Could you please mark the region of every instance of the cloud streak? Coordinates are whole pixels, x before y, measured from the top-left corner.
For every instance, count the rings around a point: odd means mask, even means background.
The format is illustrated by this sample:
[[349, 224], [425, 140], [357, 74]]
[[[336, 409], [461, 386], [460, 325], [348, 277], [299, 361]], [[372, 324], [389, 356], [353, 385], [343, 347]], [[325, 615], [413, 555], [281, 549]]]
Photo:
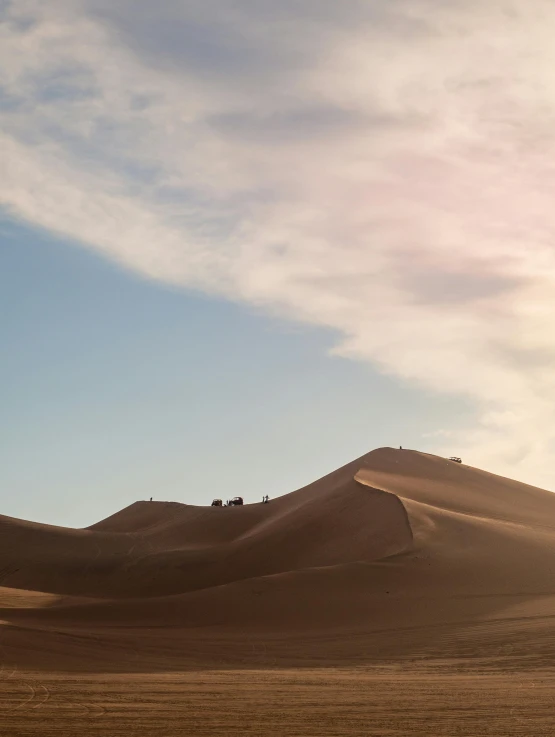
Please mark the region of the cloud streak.
[[554, 168], [555, 52], [551, 40], [555, 9], [544, 0], [442, 3], [423, 0], [388, 2], [316, 2], [177, 2], [117, 4], [82, 2], [20, 0], [4, 7], [0, 35], [1, 202], [12, 215], [72, 238], [148, 277], [243, 301], [284, 316], [337, 330], [336, 353], [371, 362], [383, 371], [440, 391], [466, 395], [482, 412], [478, 426], [448, 441], [476, 463], [547, 485], [555, 482], [547, 463], [555, 442], [555, 341], [553, 337], [555, 262]]

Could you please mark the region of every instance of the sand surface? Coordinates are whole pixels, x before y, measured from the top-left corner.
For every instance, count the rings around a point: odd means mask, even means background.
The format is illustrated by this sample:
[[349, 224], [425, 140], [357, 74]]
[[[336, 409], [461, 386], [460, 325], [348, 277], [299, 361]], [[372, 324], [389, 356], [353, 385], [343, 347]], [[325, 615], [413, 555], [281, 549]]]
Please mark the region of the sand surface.
[[555, 735], [555, 494], [422, 453], [384, 448], [370, 453], [305, 488], [263, 504], [232, 508], [197, 507], [169, 502], [138, 502], [83, 531], [0, 517], [0, 735], [229, 735]]

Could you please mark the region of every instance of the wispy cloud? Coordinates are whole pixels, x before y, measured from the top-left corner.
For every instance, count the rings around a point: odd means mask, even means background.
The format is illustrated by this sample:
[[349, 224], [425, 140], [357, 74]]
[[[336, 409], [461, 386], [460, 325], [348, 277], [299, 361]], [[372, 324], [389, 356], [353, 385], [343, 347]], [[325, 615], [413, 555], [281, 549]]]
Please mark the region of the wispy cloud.
[[147, 276], [242, 300], [293, 319], [330, 327], [338, 332], [337, 353], [372, 362], [384, 371], [443, 392], [462, 393], [482, 409], [482, 421], [471, 433], [449, 438], [450, 450], [505, 472], [547, 484], [555, 479], [547, 464], [555, 441], [555, 340], [554, 336], [555, 234], [554, 182], [555, 48], [552, 43], [555, 7], [544, 0], [455, 1], [333, 2], [326, 0], [251, 1], [127, 2], [18, 0], [1, 6], [0, 46], [1, 200], [13, 215], [66, 235]]

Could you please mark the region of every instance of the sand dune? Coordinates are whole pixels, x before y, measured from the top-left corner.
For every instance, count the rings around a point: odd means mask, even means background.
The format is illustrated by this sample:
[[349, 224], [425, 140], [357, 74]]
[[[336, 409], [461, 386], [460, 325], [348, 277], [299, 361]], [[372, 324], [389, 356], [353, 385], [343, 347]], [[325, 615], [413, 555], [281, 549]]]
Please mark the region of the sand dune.
[[395, 495], [365, 487], [355, 481], [350, 472], [336, 480], [328, 479], [272, 502], [225, 508], [199, 507], [166, 502], [138, 502], [86, 530], [70, 530], [7, 519], [0, 520], [0, 554], [4, 567], [0, 583], [16, 588], [32, 589], [50, 593], [100, 597], [150, 597], [185, 592], [254, 577], [321, 566], [332, 566], [360, 560], [373, 561], [407, 550], [411, 546], [412, 536], [404, 506]]
[[379, 658], [468, 653], [497, 657], [510, 640], [513, 654], [521, 641], [536, 658], [555, 653], [550, 623], [555, 611], [555, 495], [421, 452], [383, 448], [370, 453], [305, 488], [271, 501], [232, 508], [199, 507], [169, 502], [138, 502], [85, 530], [71, 530], [0, 517], [0, 613], [3, 648], [27, 667], [47, 668], [53, 649], [59, 662], [72, 669], [173, 669], [190, 665], [245, 662], [245, 643], [264, 638], [266, 658], [275, 663], [356, 662]]

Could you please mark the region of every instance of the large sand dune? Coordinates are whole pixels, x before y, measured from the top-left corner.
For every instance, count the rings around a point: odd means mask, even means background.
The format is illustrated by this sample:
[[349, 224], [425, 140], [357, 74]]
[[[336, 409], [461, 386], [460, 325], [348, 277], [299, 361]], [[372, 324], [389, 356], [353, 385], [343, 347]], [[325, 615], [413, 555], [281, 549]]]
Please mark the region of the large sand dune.
[[0, 518], [2, 647], [29, 667], [46, 667], [54, 650], [58, 662], [73, 670], [175, 668], [193, 664], [247, 662], [245, 643], [264, 638], [266, 658], [275, 663], [349, 662], [402, 655], [416, 657], [433, 653], [473, 653], [482, 656], [517, 650], [522, 640], [530, 657], [544, 657], [552, 649], [551, 618], [555, 613], [555, 495], [417, 451], [386, 449], [374, 451], [303, 489], [269, 502], [229, 508], [198, 507], [169, 502], [138, 502], [83, 531]]

